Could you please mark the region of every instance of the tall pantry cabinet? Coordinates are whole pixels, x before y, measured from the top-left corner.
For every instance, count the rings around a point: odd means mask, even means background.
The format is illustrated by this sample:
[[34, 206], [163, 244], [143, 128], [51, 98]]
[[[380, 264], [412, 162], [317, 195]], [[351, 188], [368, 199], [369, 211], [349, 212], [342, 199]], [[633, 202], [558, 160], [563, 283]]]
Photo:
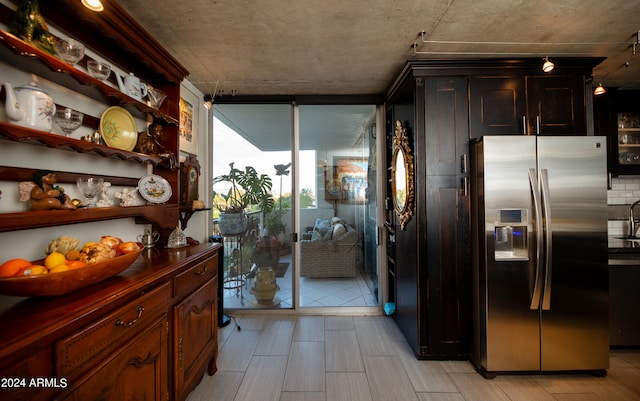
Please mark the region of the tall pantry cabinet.
[[[585, 135], [592, 124], [592, 112], [586, 90], [592, 68], [603, 59], [577, 59], [557, 60], [555, 74], [542, 76], [539, 59], [488, 60], [410, 60], [386, 94], [387, 134], [392, 135], [397, 120], [407, 129], [414, 160], [415, 205], [412, 218], [403, 231], [391, 212], [386, 223], [394, 241], [387, 243], [390, 276], [388, 292], [396, 307], [395, 320], [419, 359], [465, 359], [471, 351], [472, 314], [471, 291], [469, 169], [469, 141], [473, 138], [491, 134], [520, 135], [526, 134]], [[393, 149], [388, 148], [387, 159], [390, 163]], [[393, 200], [393, 194], [389, 192], [386, 197]]]

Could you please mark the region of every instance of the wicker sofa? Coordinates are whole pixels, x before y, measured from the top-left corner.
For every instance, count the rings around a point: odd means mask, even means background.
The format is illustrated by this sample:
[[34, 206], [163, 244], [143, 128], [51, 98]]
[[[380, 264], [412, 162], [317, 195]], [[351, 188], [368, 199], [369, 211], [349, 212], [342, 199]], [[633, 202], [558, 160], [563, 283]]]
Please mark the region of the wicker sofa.
[[300, 277], [327, 278], [354, 277], [356, 273], [357, 231], [345, 224], [346, 232], [336, 238], [327, 238], [327, 236], [316, 236], [314, 239], [301, 241], [301, 254]]

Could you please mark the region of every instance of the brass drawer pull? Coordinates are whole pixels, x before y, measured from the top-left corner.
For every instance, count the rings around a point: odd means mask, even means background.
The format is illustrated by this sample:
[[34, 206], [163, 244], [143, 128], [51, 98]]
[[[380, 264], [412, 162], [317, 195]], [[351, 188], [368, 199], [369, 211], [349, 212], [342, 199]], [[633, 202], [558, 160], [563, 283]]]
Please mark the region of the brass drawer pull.
[[194, 272], [194, 275], [198, 277], [201, 276], [205, 275], [209, 268], [206, 264], [201, 271], [198, 271]]
[[126, 323], [120, 318], [118, 318], [115, 323], [116, 326], [129, 327], [136, 323], [141, 317], [144, 310], [144, 308], [141, 304], [137, 309], [138, 313], [137, 317], [129, 322], [130, 323]]

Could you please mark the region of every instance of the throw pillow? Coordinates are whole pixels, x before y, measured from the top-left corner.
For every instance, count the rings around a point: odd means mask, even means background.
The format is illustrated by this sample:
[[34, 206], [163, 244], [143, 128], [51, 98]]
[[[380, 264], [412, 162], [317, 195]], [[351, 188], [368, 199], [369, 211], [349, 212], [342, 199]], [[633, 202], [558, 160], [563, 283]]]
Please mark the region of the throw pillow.
[[342, 235], [344, 235], [347, 231], [346, 227], [343, 224], [339, 223], [334, 225], [332, 234], [332, 238], [335, 240], [339, 239]]

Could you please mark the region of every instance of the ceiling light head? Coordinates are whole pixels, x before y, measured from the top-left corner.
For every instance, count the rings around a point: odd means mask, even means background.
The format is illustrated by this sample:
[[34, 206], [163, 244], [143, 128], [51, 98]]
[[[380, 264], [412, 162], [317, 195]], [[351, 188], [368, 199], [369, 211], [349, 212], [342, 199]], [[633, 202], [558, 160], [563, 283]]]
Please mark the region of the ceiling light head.
[[213, 105], [214, 95], [205, 95], [204, 97], [204, 101], [203, 105], [205, 109], [209, 110], [212, 106]]
[[100, 12], [104, 10], [104, 6], [100, 0], [81, 0], [81, 2], [84, 6], [90, 10], [98, 12]]
[[542, 66], [542, 71], [546, 73], [552, 72], [555, 66], [554, 63], [549, 60], [548, 56], [543, 60], [545, 60]]
[[602, 83], [598, 83], [598, 85], [593, 92], [596, 96], [605, 94], [606, 92], [605, 88], [603, 87]]

